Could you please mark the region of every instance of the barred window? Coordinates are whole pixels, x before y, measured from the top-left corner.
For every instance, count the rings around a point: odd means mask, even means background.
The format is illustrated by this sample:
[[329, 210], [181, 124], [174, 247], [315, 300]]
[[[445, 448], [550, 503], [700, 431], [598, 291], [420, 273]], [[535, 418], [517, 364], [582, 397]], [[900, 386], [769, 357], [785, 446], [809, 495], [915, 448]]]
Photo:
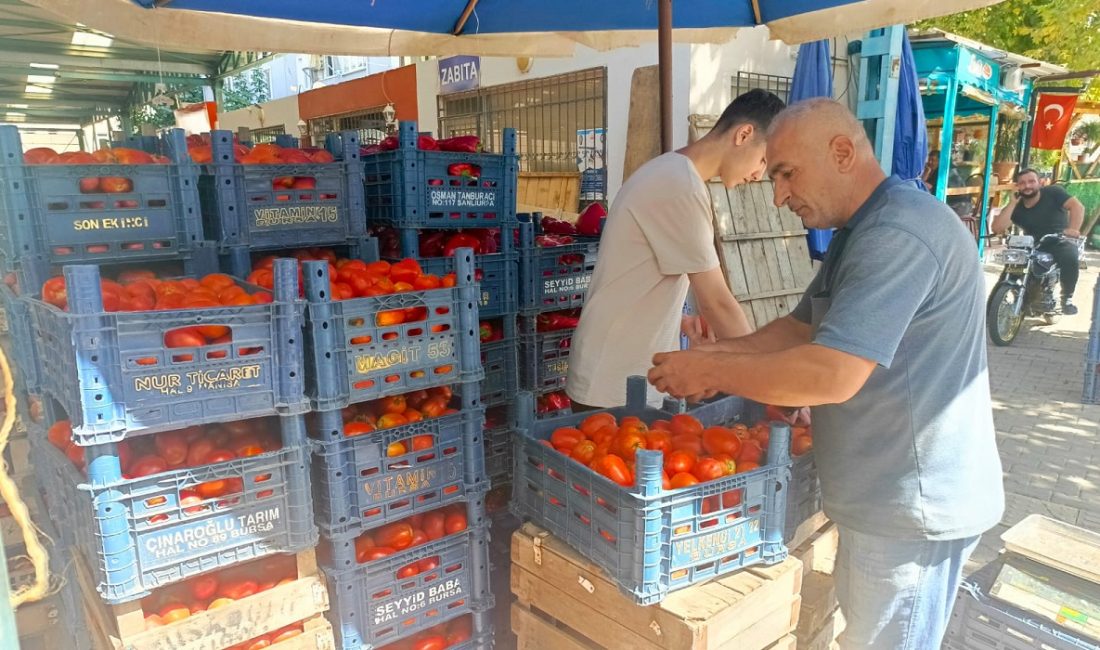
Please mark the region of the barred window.
[[773, 93], [780, 97], [784, 102], [789, 102], [792, 78], [787, 76], [742, 72], [738, 72], [732, 80], [732, 92], [731, 99], [751, 90], [756, 89], [762, 89]]
[[386, 137], [389, 132], [383, 112], [384, 106], [379, 106], [368, 109], [351, 113], [310, 120], [309, 126], [311, 134], [319, 134], [338, 133], [344, 131], [358, 131], [360, 138], [360, 143], [364, 145], [376, 144]]

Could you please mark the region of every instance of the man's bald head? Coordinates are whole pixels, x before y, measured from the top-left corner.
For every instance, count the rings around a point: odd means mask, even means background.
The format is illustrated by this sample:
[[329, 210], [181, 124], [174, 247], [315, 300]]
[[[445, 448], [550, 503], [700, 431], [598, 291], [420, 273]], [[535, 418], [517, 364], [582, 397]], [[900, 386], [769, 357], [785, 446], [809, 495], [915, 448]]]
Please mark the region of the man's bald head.
[[844, 223], [884, 177], [862, 125], [845, 106], [831, 99], [817, 98], [799, 102], [785, 109], [773, 121], [768, 132], [767, 157], [770, 175], [775, 183], [776, 205], [787, 205], [800, 216], [808, 227], [836, 227]]

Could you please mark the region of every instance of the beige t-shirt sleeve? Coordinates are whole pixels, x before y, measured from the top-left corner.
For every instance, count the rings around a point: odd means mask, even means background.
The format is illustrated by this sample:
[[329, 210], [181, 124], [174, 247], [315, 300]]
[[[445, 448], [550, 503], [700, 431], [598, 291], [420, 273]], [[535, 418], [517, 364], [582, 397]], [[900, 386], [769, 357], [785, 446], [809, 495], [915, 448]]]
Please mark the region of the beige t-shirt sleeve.
[[714, 245], [713, 223], [710, 204], [697, 191], [686, 191], [634, 207], [631, 213], [654, 253], [661, 275], [678, 275], [704, 272], [719, 267], [720, 263]]

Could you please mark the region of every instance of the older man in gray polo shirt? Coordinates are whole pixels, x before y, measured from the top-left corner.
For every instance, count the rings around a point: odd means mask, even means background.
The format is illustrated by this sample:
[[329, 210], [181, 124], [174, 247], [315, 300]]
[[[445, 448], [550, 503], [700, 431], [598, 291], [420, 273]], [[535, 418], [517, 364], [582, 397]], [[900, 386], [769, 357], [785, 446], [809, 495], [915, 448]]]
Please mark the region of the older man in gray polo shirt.
[[695, 398], [721, 391], [772, 404], [813, 407], [816, 458], [826, 512], [840, 527], [840, 547], [835, 578], [838, 595], [847, 623], [840, 647], [892, 650], [932, 650], [940, 645], [964, 565], [982, 533], [1000, 521], [1004, 505], [1001, 468], [993, 428], [984, 332], [984, 282], [973, 240], [951, 209], [910, 184], [883, 174], [860, 124], [843, 105], [821, 98], [793, 105], [777, 117], [768, 135], [768, 159], [777, 205], [788, 205], [811, 228], [838, 228], [822, 268], [793, 312], [746, 337], [722, 341], [703, 349], [655, 355], [649, 381], [675, 396]]

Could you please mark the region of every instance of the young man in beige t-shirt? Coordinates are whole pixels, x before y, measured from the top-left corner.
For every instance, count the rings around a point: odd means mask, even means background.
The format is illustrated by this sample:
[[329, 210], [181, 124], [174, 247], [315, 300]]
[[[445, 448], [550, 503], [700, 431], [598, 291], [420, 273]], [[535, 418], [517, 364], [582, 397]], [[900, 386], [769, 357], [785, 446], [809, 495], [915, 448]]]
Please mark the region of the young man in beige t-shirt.
[[[572, 339], [566, 391], [577, 407], [611, 407], [625, 404], [625, 379], [631, 375], [646, 376], [654, 354], [678, 350], [682, 311], [690, 285], [698, 312], [719, 339], [743, 336], [753, 331], [741, 307], [729, 291], [715, 250], [711, 198], [705, 180], [719, 176], [727, 188], [759, 179], [765, 168], [765, 132], [773, 117], [785, 106], [775, 94], [755, 89], [736, 98], [722, 114], [712, 131], [696, 143], [653, 159], [638, 169], [621, 188], [613, 203], [601, 239], [601, 248], [577, 331]], [[659, 405], [661, 396], [654, 391], [649, 402]]]

